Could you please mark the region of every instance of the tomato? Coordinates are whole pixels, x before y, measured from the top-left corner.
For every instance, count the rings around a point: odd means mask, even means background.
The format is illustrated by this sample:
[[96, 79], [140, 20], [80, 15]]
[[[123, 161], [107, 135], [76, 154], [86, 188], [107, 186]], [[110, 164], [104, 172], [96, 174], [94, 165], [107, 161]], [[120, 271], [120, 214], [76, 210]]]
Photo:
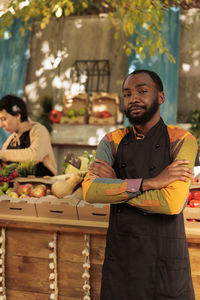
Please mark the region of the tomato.
[[198, 220], [196, 219], [187, 219], [187, 221], [192, 222], [198, 222]]
[[52, 111], [51, 109], [49, 116], [49, 120], [54, 123], [59, 123], [60, 121], [61, 115], [62, 117], [62, 112], [58, 111], [54, 109]]
[[192, 193], [193, 199], [198, 200], [200, 200], [200, 190], [196, 190], [198, 191], [195, 191]]
[[200, 207], [200, 200], [198, 200], [192, 199], [192, 201], [191, 199], [189, 203], [190, 207], [195, 208], [196, 208]]
[[188, 202], [193, 199], [193, 192], [189, 191], [188, 196]]
[[193, 180], [193, 182], [198, 182], [198, 178], [194, 177]]
[[110, 112], [106, 111], [101, 111], [96, 114], [96, 118], [102, 118], [103, 119], [111, 117], [111, 116]]

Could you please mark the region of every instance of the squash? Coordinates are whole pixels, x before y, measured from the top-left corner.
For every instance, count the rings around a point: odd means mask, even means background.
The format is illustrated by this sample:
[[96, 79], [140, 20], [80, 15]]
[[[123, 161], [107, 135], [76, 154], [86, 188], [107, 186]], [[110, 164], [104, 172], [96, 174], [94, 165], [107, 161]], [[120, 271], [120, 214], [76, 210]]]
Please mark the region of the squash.
[[75, 188], [83, 179], [83, 174], [79, 173], [74, 173], [76, 174], [72, 174], [72, 176], [66, 180], [59, 180], [52, 184], [51, 190], [53, 195], [54, 195], [58, 198], [62, 198], [64, 197], [72, 194]]

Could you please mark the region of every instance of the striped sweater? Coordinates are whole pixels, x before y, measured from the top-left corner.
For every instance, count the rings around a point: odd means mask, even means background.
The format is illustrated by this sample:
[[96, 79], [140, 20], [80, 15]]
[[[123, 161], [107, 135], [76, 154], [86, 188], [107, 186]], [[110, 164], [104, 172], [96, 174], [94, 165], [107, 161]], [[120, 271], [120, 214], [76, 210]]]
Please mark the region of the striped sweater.
[[[173, 214], [179, 214], [183, 209], [187, 200], [188, 193], [191, 182], [176, 181], [170, 184], [166, 187], [158, 190], [151, 190], [141, 193], [140, 189], [142, 178], [126, 179], [120, 179], [102, 178], [95, 176], [90, 176], [90, 172], [88, 172], [82, 184], [83, 190], [83, 197], [85, 201], [92, 203], [119, 203], [126, 202], [143, 210], [154, 213]], [[167, 125], [167, 127], [170, 143], [170, 156], [172, 161], [184, 159], [190, 161], [189, 168], [193, 169], [198, 147], [195, 137], [190, 133], [176, 126]], [[118, 129], [105, 135], [103, 139], [100, 142], [97, 148], [96, 159], [101, 159], [113, 166], [116, 153], [121, 140], [130, 131], [130, 126], [122, 129]]]

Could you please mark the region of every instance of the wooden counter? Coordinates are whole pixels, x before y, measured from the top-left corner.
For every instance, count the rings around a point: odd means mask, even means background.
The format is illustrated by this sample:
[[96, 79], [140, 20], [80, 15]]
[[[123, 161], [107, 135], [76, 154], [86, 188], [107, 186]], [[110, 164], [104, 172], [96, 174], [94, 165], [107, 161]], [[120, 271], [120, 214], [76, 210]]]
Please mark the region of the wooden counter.
[[[57, 284], [57, 289], [58, 295], [54, 299], [65, 300], [81, 300], [84, 296], [84, 292], [83, 288], [84, 282], [83, 276], [84, 270], [83, 266], [85, 258], [82, 252], [86, 247], [85, 237], [89, 238], [89, 242], [90, 262], [91, 266], [89, 270], [90, 276], [90, 296], [92, 300], [99, 300], [99, 296], [101, 277], [101, 271], [104, 255], [107, 222], [102, 222], [82, 220], [69, 220], [46, 218], [38, 218], [22, 216], [18, 216], [0, 215], [0, 226], [5, 232], [5, 277], [6, 295], [8, 300], [45, 300], [49, 299], [52, 292], [50, 285], [51, 281], [49, 278], [51, 271], [49, 267], [51, 260], [49, 256], [51, 249], [48, 244], [56, 240]], [[192, 273], [196, 296], [196, 300], [200, 299], [200, 230], [192, 230], [191, 227], [188, 233], [186, 228], [188, 242], [191, 261]]]

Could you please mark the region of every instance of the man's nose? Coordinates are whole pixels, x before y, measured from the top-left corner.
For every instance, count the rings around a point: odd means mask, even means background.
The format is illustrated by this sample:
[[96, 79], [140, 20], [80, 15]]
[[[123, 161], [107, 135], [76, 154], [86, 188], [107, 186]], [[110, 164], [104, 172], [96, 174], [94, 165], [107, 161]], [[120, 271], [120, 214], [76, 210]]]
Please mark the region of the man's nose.
[[138, 100], [139, 100], [136, 92], [133, 92], [131, 93], [130, 102], [135, 103], [133, 102], [138, 102]]

